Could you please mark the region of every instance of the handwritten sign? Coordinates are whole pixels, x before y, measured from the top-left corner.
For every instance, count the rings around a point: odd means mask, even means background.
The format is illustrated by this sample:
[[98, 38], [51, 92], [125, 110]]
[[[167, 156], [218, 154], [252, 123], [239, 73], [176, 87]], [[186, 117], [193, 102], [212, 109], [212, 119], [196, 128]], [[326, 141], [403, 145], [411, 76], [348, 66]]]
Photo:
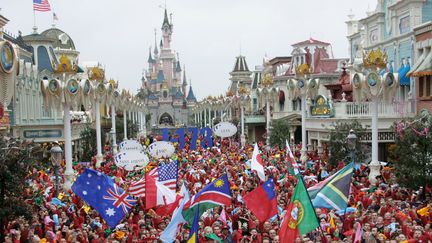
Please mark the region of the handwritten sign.
[[142, 151], [143, 149], [143, 147], [138, 141], [134, 140], [125, 140], [119, 144], [119, 148], [120, 152], [133, 151]]
[[213, 133], [217, 136], [221, 137], [222, 138], [230, 137], [236, 134], [237, 132], [237, 127], [233, 124], [229, 122], [221, 122], [216, 125], [215, 125], [213, 129]]
[[152, 157], [157, 158], [168, 158], [172, 156], [175, 151], [175, 149], [173, 145], [169, 142], [165, 141], [158, 141], [149, 145], [148, 150], [148, 152]]
[[136, 170], [141, 169], [146, 166], [149, 162], [149, 158], [148, 157], [144, 152], [145, 151], [135, 151], [131, 151], [121, 152], [115, 155], [114, 160], [116, 165], [125, 169], [128, 171], [132, 171]]

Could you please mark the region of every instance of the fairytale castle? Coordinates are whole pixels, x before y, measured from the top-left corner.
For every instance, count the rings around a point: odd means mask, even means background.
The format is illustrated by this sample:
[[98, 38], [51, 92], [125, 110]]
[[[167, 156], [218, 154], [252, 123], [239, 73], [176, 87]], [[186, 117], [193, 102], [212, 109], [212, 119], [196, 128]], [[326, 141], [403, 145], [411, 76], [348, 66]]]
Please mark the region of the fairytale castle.
[[139, 95], [145, 101], [150, 117], [150, 125], [153, 129], [158, 128], [182, 126], [187, 126], [191, 125], [190, 118], [192, 114], [192, 108], [195, 107], [197, 101], [191, 86], [187, 81], [185, 67], [181, 65], [178, 54], [171, 49], [171, 45], [173, 29], [173, 23], [171, 18], [168, 18], [167, 10], [165, 8], [164, 15], [164, 19], [162, 25], [162, 36], [158, 48], [156, 34], [155, 32], [155, 42], [153, 50], [149, 49], [148, 63], [148, 67], [143, 74], [142, 81], [142, 87]]

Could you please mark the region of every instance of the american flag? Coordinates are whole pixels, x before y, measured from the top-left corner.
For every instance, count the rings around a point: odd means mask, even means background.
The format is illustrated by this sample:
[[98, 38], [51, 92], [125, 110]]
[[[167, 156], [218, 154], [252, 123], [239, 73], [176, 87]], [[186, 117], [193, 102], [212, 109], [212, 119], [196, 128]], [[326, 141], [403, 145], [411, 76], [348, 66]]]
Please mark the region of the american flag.
[[[176, 161], [167, 164], [162, 165], [157, 168], [155, 168], [149, 172], [148, 171], [148, 175], [153, 177], [167, 187], [175, 192], [177, 187], [178, 166], [178, 162]], [[145, 177], [136, 182], [132, 182], [129, 188], [129, 193], [136, 197], [145, 197], [145, 189], [146, 185], [145, 181]]]
[[53, 20], [58, 21], [59, 20], [55, 12], [53, 12]]
[[48, 0], [33, 0], [33, 5], [34, 11], [46, 12], [51, 10], [50, 4], [49, 4]]

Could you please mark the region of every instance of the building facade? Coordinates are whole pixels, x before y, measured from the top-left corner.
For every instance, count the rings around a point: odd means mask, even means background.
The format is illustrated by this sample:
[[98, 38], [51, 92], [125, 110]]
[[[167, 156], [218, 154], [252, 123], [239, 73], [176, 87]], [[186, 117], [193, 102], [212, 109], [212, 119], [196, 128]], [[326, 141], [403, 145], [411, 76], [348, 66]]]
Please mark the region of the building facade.
[[415, 53], [414, 53], [416, 61], [413, 67], [409, 73], [410, 77], [415, 78], [416, 93], [417, 107], [417, 113], [419, 113], [424, 109], [429, 110], [427, 111], [432, 112], [432, 20], [425, 23], [414, 28], [415, 40]]
[[165, 127], [187, 126], [192, 125], [191, 121], [192, 111], [196, 103], [196, 98], [193, 92], [191, 84], [187, 82], [185, 67], [181, 66], [178, 53], [172, 50], [171, 44], [174, 27], [172, 20], [169, 20], [166, 8], [162, 25], [162, 37], [158, 47], [155, 35], [155, 42], [153, 52], [149, 49], [148, 66], [143, 76], [140, 96], [146, 103], [150, 117], [150, 125], [152, 129], [164, 128]]

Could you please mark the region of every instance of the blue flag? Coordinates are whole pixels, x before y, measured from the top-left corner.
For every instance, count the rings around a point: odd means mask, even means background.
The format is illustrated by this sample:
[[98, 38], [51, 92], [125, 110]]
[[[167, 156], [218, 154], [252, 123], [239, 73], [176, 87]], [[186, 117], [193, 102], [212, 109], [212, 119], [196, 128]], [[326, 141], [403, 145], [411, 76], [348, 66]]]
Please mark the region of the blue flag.
[[115, 227], [131, 209], [136, 204], [136, 200], [129, 196], [126, 191], [116, 185], [113, 180], [103, 173], [90, 169], [86, 169], [76, 180], [72, 187], [72, 191], [97, 211], [111, 228]]

